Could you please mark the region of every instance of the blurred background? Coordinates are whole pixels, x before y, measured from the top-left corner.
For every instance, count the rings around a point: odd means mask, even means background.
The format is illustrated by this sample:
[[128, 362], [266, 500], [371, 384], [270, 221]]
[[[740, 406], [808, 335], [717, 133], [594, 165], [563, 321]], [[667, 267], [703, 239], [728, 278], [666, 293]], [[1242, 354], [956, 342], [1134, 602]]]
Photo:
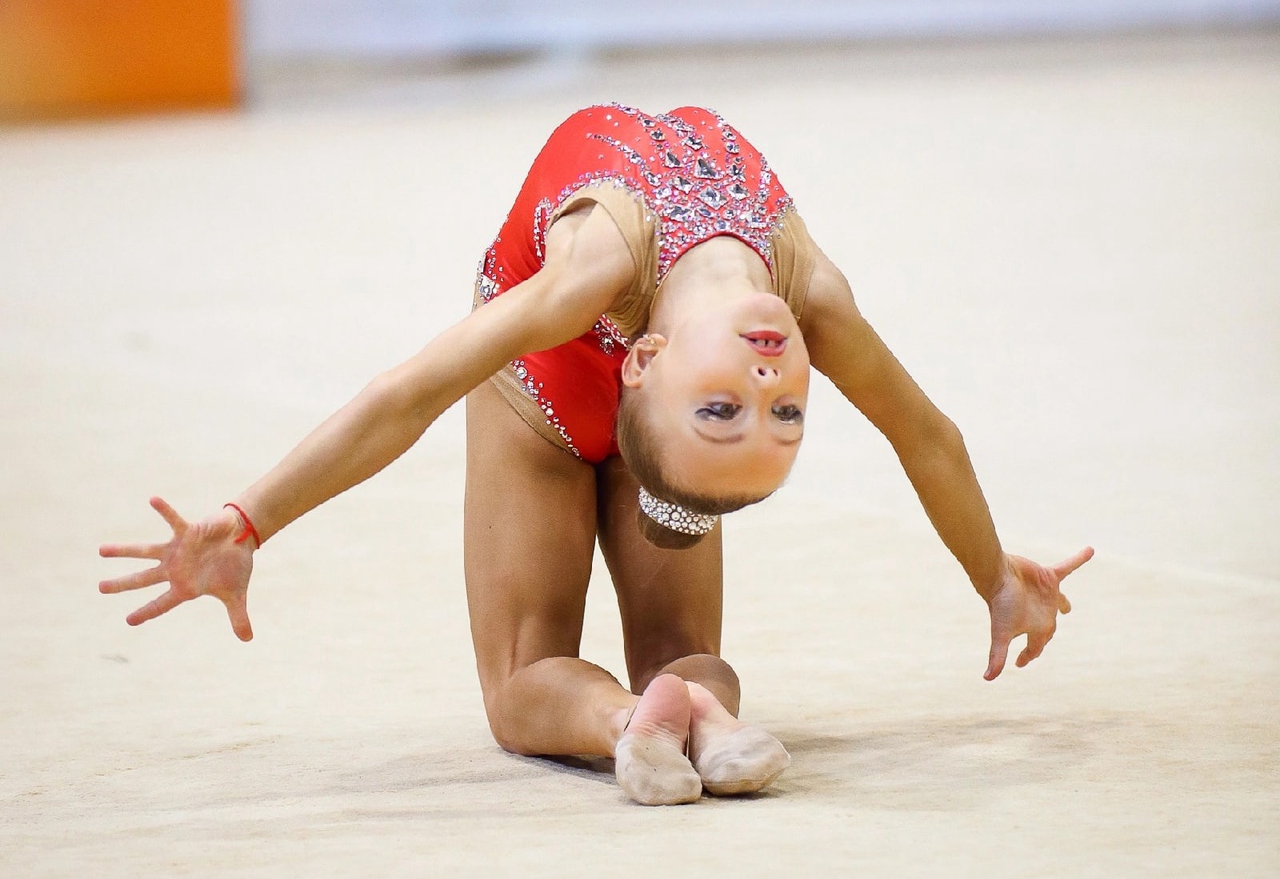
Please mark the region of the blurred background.
[[[1015, 541], [1056, 534], [1066, 552], [1087, 541], [1139, 559], [1172, 558], [1189, 567], [1264, 576], [1280, 565], [1274, 515], [1280, 495], [1280, 0], [791, 0], [593, 0], [204, 0], [3, 0], [0, 4], [0, 119], [0, 223], [0, 344], [27, 403], [9, 393], [0, 441], [25, 450], [66, 419], [67, 455], [49, 455], [50, 472], [10, 466], [4, 485], [55, 521], [65, 507], [50, 487], [64, 481], [90, 409], [51, 408], [52, 391], [22, 375], [62, 376], [78, 389], [116, 356], [134, 390], [138, 417], [189, 424], [197, 443], [213, 442], [235, 472], [188, 475], [195, 498], [249, 481], [373, 374], [412, 351], [466, 310], [475, 264], [548, 130], [580, 106], [613, 100], [652, 110], [697, 103], [725, 113], [771, 157], [823, 249], [850, 276], [865, 313], [935, 400], [962, 426], [1005, 534]], [[811, 435], [784, 502], [859, 508], [928, 529], [916, 500], [882, 438], [819, 382]], [[136, 466], [187, 455], [175, 448], [143, 456], [125, 415], [108, 405], [101, 417], [120, 445], [103, 444], [95, 470], [117, 480], [121, 508], [87, 514], [85, 543], [101, 540], [101, 522], [151, 516], [131, 500], [171, 478]], [[234, 412], [215, 419], [202, 399], [175, 413], [167, 386], [227, 379], [229, 400], [254, 394], [273, 417], [250, 427]], [[441, 425], [423, 462], [461, 452], [461, 431]], [[234, 425], [271, 434], [242, 437], [261, 452], [234, 456], [218, 440]], [[223, 373], [229, 348], [253, 381]], [[831, 480], [857, 489], [833, 498]]]
[[[619, 851], [689, 852], [699, 875], [765, 875], [785, 853], [801, 875], [888, 875], [1014, 877], [1280, 875], [1276, 742], [1280, 638], [1280, 0], [850, 0], [561, 2], [361, 0], [0, 0], [0, 169], [0, 607], [0, 875], [416, 875], [424, 864], [477, 864], [449, 875], [563, 876], [569, 850], [581, 875], [618, 876], [634, 863]], [[690, 103], [716, 108], [768, 155], [821, 248], [849, 276], [862, 311], [938, 406], [961, 427], [1006, 548], [1050, 562], [1092, 543], [1099, 556], [1069, 582], [1074, 609], [1042, 663], [984, 687], [986, 615], [927, 521], [887, 442], [826, 381], [814, 378], [803, 450], [784, 491], [726, 523], [726, 651], [750, 685], [753, 716], [797, 744], [789, 796], [691, 813], [627, 824], [595, 804], [607, 781], [502, 758], [486, 732], [466, 623], [461, 544], [466, 425], [457, 405], [388, 470], [283, 530], [255, 560], [254, 647], [233, 646], [221, 606], [205, 601], [135, 631], [120, 620], [143, 596], [98, 596], [93, 584], [134, 567], [96, 557], [99, 543], [167, 537], [145, 498], [159, 494], [190, 518], [218, 510], [370, 380], [468, 313], [476, 266], [548, 132], [575, 109], [604, 100], [658, 111]], [[606, 565], [595, 564], [582, 654], [616, 672], [624, 667]]]
[[192, 107], [216, 107], [309, 96], [415, 78], [463, 66], [537, 63], [541, 80], [558, 81], [582, 72], [582, 61], [598, 54], [690, 45], [1011, 36], [1258, 25], [1280, 20], [1280, 0], [804, 0], [781, 3], [770, 0], [653, 0], [643, 3], [614, 0], [554, 0], [533, 4], [519, 0], [118, 0], [6, 0], [0, 6], [0, 120], [14, 121]]

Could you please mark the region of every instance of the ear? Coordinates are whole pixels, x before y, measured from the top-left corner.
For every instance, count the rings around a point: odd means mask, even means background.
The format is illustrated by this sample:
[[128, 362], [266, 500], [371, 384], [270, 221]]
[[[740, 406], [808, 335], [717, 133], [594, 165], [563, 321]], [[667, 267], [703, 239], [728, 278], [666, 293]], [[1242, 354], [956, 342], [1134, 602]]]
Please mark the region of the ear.
[[667, 344], [666, 338], [658, 334], [647, 334], [639, 339], [633, 344], [624, 361], [621, 368], [621, 378], [624, 385], [631, 388], [637, 388], [642, 385], [645, 371], [649, 366], [655, 356], [665, 348]]

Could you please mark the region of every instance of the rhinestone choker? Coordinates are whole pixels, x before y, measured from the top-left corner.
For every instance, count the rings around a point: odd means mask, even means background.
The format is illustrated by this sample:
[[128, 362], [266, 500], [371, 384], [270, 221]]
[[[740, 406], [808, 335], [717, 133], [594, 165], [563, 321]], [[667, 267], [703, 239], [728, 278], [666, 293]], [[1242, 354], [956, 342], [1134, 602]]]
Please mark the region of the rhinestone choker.
[[676, 504], [656, 499], [642, 487], [639, 490], [639, 506], [644, 513], [659, 524], [671, 530], [689, 535], [703, 536], [713, 529], [720, 516], [694, 513]]

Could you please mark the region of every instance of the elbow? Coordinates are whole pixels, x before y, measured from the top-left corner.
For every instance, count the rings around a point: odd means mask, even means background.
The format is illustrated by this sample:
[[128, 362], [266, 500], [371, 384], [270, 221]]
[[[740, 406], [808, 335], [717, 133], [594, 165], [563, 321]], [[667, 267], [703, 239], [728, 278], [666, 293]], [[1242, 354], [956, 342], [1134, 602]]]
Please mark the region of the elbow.
[[965, 450], [965, 441], [962, 433], [957, 424], [939, 410], [933, 420], [931, 431], [935, 437], [935, 442], [942, 447], [956, 449], [961, 451]]
[[935, 459], [941, 457], [967, 456], [965, 441], [959, 427], [949, 418], [934, 407], [930, 406], [915, 418], [909, 428], [890, 438], [899, 457], [904, 463], [911, 460]]
[[968, 459], [968, 454], [966, 444], [962, 433], [958, 426], [948, 417], [938, 411], [929, 430], [930, 444], [944, 456], [950, 459]]
[[378, 375], [365, 387], [361, 394], [367, 407], [380, 419], [404, 422], [415, 422], [424, 421], [423, 430], [430, 422], [429, 407], [427, 402], [398, 369], [393, 369]]

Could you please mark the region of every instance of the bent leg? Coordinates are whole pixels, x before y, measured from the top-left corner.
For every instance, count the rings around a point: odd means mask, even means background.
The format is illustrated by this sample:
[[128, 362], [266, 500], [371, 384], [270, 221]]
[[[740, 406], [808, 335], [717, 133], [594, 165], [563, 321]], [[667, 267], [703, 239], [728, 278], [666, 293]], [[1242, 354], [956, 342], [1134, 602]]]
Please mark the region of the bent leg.
[[633, 691], [645, 691], [651, 682], [671, 673], [685, 680], [690, 694], [690, 723], [689, 756], [708, 791], [717, 795], [756, 792], [772, 782], [791, 760], [783, 746], [765, 731], [739, 721], [740, 685], [735, 671], [720, 657], [723, 584], [721, 532], [719, 526], [695, 546], [682, 550], [661, 550], [645, 540], [636, 523], [638, 484], [619, 458], [612, 458], [598, 468], [600, 506], [598, 516], [601, 549], [617, 590], [624, 635], [626, 661]]
[[[467, 397], [467, 482], [464, 517], [464, 561], [473, 641], [486, 711], [494, 737], [503, 748], [519, 754], [617, 756], [619, 781], [630, 796], [648, 804], [686, 802], [698, 799], [702, 783], [684, 755], [691, 709], [689, 696], [681, 683], [674, 693], [669, 680], [657, 683], [640, 698], [626, 690], [607, 671], [578, 657], [596, 530], [596, 478], [593, 468], [551, 445], [532, 430], [488, 382]], [[619, 745], [625, 729], [629, 734], [624, 746]]]
[[552, 446], [528, 427], [491, 384], [485, 383], [467, 396], [467, 471], [464, 513], [464, 565], [473, 641], [486, 710], [495, 739], [506, 749], [521, 754], [608, 755], [635, 700], [607, 672], [578, 658], [586, 589], [590, 573], [595, 531], [595, 476], [591, 467]]
[[719, 657], [721, 640], [723, 571], [720, 527], [715, 529], [696, 545], [679, 551], [656, 548], [645, 539], [637, 527], [638, 485], [620, 458], [613, 457], [597, 468], [599, 484], [598, 530], [601, 549], [617, 592], [628, 673], [633, 692], [642, 692], [655, 677], [668, 672], [705, 685], [735, 714], [738, 708], [739, 684], [733, 669]]

